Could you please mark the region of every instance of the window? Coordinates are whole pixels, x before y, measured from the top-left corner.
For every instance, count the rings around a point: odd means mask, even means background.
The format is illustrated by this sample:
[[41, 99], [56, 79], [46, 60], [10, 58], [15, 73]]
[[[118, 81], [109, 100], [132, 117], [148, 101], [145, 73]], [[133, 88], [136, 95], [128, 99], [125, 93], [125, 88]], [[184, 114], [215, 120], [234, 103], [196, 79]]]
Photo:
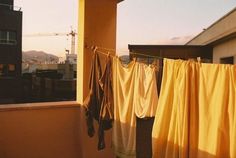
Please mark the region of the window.
[[16, 71], [15, 64], [8, 64], [8, 75], [9, 77], [13, 77], [16, 76]]
[[232, 56], [230, 57], [225, 57], [220, 59], [220, 63], [223, 64], [234, 64], [234, 57]]
[[0, 64], [0, 77], [15, 77], [16, 73], [16, 71], [15, 64]]
[[0, 64], [0, 77], [6, 77], [7, 75], [7, 71], [8, 67], [7, 69], [7, 64]]
[[0, 78], [3, 74], [3, 64], [0, 64]]
[[0, 9], [7, 9], [8, 11], [8, 9], [12, 10], [13, 8], [13, 3], [11, 1], [7, 0], [1, 0], [0, 3]]
[[0, 31], [0, 43], [6, 43], [7, 41], [7, 31]]
[[0, 30], [0, 44], [4, 44], [15, 45], [17, 44], [16, 39], [17, 39], [16, 32], [14, 31], [8, 31]]

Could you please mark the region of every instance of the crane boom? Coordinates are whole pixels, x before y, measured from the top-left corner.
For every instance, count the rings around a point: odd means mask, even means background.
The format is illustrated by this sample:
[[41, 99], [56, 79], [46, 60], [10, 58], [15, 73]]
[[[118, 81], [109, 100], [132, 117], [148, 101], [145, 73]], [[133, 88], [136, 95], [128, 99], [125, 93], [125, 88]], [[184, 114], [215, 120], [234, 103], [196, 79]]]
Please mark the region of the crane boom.
[[37, 37], [50, 36], [66, 36], [69, 34], [67, 33], [37, 33], [35, 34], [26, 34], [22, 36], [25, 37]]
[[71, 30], [71, 32], [67, 33], [42, 33], [26, 34], [22, 36], [25, 37], [38, 37], [53, 36], [71, 36], [71, 54], [75, 54], [75, 37], [77, 34], [75, 31]]

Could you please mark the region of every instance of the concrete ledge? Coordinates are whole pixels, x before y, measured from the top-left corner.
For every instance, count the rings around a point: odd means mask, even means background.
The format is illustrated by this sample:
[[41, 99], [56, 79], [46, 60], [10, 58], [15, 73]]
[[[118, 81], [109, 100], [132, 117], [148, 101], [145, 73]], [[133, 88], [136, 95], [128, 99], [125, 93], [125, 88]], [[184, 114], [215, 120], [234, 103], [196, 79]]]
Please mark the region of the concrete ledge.
[[81, 105], [76, 101], [63, 101], [61, 102], [50, 102], [38, 103], [34, 103], [18, 104], [14, 104], [0, 105], [0, 112], [9, 111], [26, 110], [35, 110], [46, 109], [63, 108], [68, 108], [81, 107]]

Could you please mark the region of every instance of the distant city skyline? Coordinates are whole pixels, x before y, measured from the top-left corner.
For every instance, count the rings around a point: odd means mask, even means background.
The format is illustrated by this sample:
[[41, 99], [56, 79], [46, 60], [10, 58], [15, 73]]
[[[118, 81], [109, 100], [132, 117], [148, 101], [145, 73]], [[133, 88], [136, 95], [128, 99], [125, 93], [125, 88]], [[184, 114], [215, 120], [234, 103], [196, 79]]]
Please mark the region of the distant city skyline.
[[[128, 44], [183, 44], [199, 33], [231, 10], [236, 7], [236, 0], [198, 0], [196, 1], [182, 0], [126, 0], [118, 5], [117, 32], [117, 49], [119, 54], [125, 54], [127, 51]], [[21, 7], [23, 12], [23, 34], [54, 33], [64, 33], [69, 32], [71, 25], [77, 32], [78, 20], [78, 0], [42, 0], [38, 1], [26, 0], [15, 0], [15, 5]], [[34, 50], [44, 51], [62, 57], [65, 53], [65, 49], [70, 49], [70, 37], [62, 36], [46, 36], [44, 37], [23, 37], [23, 51]]]

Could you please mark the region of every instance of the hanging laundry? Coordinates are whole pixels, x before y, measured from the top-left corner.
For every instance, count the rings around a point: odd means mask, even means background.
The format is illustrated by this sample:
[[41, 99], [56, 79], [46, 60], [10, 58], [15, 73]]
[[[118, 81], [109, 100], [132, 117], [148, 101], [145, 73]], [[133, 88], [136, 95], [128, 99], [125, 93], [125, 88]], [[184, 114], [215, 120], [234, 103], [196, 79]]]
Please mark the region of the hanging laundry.
[[140, 158], [151, 158], [152, 156], [152, 147], [151, 149], [152, 143], [152, 129], [157, 106], [158, 102], [158, 96], [156, 78], [156, 69], [153, 65], [149, 65], [145, 64], [139, 62], [139, 63], [136, 64], [137, 68], [136, 69], [136, 75], [134, 96], [135, 96], [134, 102], [135, 108], [135, 113], [137, 117], [136, 130], [136, 156]]
[[134, 94], [135, 72], [135, 61], [130, 62], [126, 67], [121, 64], [118, 58], [114, 58], [113, 63], [113, 83], [114, 105], [114, 118], [113, 129], [112, 142], [114, 151], [116, 155], [117, 156], [123, 158], [135, 157], [135, 149], [136, 127], [136, 118], [134, 110]]
[[158, 96], [156, 78], [156, 72], [155, 67], [152, 66], [154, 65], [148, 65], [140, 63], [137, 63], [136, 66], [136, 70], [134, 95], [134, 99], [135, 113], [137, 117], [141, 118], [150, 117], [154, 117], [156, 112], [156, 108], [158, 103]]
[[236, 158], [236, 66], [234, 65], [205, 64], [201, 64], [199, 75], [199, 89], [198, 96], [199, 94], [198, 107], [198, 116], [199, 120], [198, 125], [198, 149], [196, 154], [198, 158], [205, 157], [220, 158], [218, 157], [224, 158]]
[[95, 52], [93, 55], [91, 71], [90, 72], [89, 93], [88, 97], [85, 100], [84, 105], [86, 108], [86, 119], [88, 130], [88, 134], [90, 137], [94, 136], [95, 131], [94, 128], [93, 123], [93, 119], [97, 120], [99, 124], [99, 130], [98, 135], [99, 139], [98, 144], [98, 150], [104, 149], [105, 148], [104, 135], [104, 130], [108, 130], [112, 127], [112, 123], [111, 121], [112, 117], [112, 113], [111, 112], [113, 108], [113, 104], [111, 104], [113, 101], [112, 97], [111, 82], [111, 76], [109, 75], [111, 72], [111, 59], [109, 58], [106, 63], [105, 67], [106, 67], [104, 72], [102, 75], [102, 70], [99, 55]]
[[236, 107], [236, 67], [229, 65], [207, 64], [202, 64], [190, 61], [172, 60], [164, 59], [164, 66], [162, 84], [157, 110], [152, 132], [153, 142], [153, 158], [170, 158], [201, 158], [236, 157]]
[[136, 157], [139, 158], [152, 158], [152, 129], [154, 121], [154, 117], [147, 118], [143, 119], [141, 119], [137, 117], [136, 132]]
[[112, 128], [113, 115], [114, 109], [113, 93], [112, 84], [112, 60], [109, 54], [108, 57], [106, 59], [105, 69], [103, 74], [100, 80], [99, 81], [101, 87], [103, 91], [103, 95], [100, 112], [99, 117], [99, 128], [98, 133], [99, 131], [99, 136], [98, 149], [103, 149], [105, 148], [104, 135], [104, 130], [108, 130], [108, 129]]
[[89, 93], [87, 97], [84, 102], [84, 106], [86, 107], [86, 118], [88, 129], [88, 134], [91, 138], [93, 136], [95, 131], [94, 130], [93, 122], [93, 118], [97, 120], [98, 122], [99, 118], [100, 108], [102, 100], [103, 94], [102, 88], [100, 87], [99, 82], [100, 77], [101, 79], [102, 74], [101, 65], [99, 57], [97, 53], [94, 53], [93, 56], [92, 60], [92, 64], [90, 72], [89, 89]]
[[189, 121], [188, 123], [189, 117], [188, 112], [189, 100], [190, 96], [188, 91], [190, 87], [184, 87], [191, 85], [184, 83], [189, 81], [188, 76], [189, 71], [188, 62], [179, 61], [179, 60], [172, 62], [172, 60], [168, 60], [164, 59], [164, 65], [162, 82], [158, 105], [152, 133], [153, 141], [152, 140], [153, 146], [153, 158], [167, 158], [171, 157], [173, 158], [177, 157], [182, 158], [188, 158], [188, 127]]
[[144, 64], [140, 64], [134, 61], [130, 62], [127, 66], [123, 66], [118, 58], [114, 58], [113, 63], [113, 74], [114, 108], [114, 114], [113, 137], [112, 139], [113, 143], [113, 147], [116, 155], [123, 158], [136, 157], [136, 115], [141, 118], [150, 117], [155, 116], [155, 112], [158, 98], [157, 94], [156, 79], [155, 68], [151, 66], [147, 66]]

